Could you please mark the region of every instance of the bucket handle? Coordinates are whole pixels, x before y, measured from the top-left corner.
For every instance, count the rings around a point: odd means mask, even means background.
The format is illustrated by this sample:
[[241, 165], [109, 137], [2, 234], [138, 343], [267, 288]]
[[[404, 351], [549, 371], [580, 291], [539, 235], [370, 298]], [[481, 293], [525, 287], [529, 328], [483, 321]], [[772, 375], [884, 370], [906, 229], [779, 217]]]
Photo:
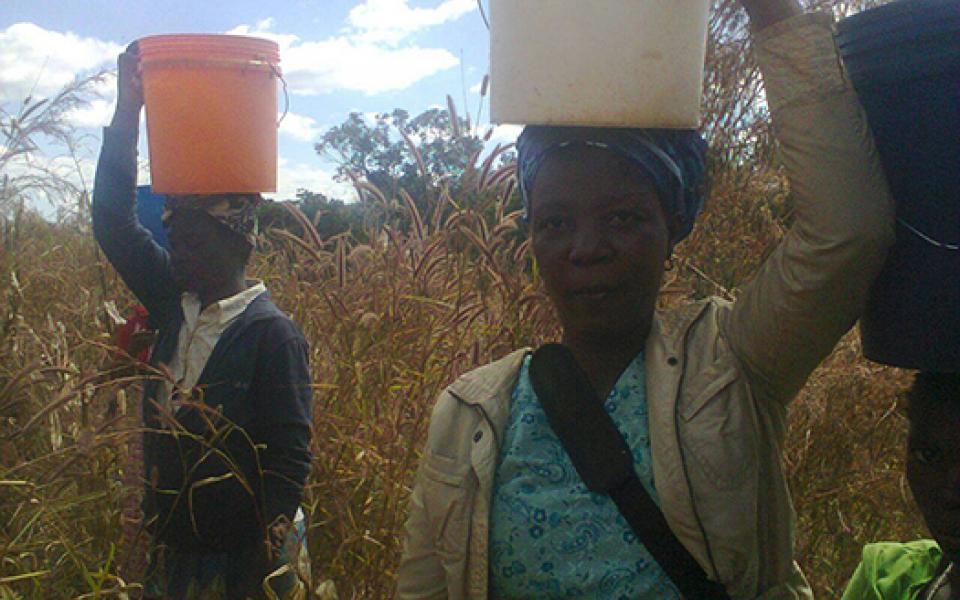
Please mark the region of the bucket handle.
[[477, 0], [477, 3], [480, 15], [488, 31], [490, 30], [490, 25], [486, 10], [484, 8], [483, 4], [483, 0]]
[[924, 241], [936, 247], [949, 251], [960, 251], [960, 244], [953, 244], [939, 241], [932, 237], [924, 233], [912, 225], [902, 218], [898, 217], [897, 222], [909, 231]]
[[284, 110], [277, 122], [278, 129], [289, 112], [290, 103], [288, 87], [286, 82], [280, 70], [272, 63], [268, 63], [271, 70], [281, 83], [284, 95]]

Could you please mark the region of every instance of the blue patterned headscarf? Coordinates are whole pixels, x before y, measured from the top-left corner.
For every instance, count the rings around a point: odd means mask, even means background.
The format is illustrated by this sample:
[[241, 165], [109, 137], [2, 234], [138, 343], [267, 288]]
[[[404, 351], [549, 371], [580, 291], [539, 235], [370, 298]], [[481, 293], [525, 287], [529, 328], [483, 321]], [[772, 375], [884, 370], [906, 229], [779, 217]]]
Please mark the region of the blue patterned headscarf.
[[256, 210], [263, 200], [259, 193], [247, 194], [182, 195], [173, 195], [167, 196], [162, 219], [165, 224], [169, 222], [176, 210], [195, 210], [207, 213], [221, 224], [244, 238], [250, 246], [256, 247], [257, 237], [257, 223]]
[[680, 223], [671, 232], [671, 243], [678, 243], [691, 232], [695, 221], [702, 209], [708, 190], [706, 163], [707, 144], [696, 130], [606, 128], [542, 126], [526, 126], [518, 139], [518, 175], [524, 206], [529, 211], [529, 195], [535, 178], [545, 158], [557, 150], [574, 145], [604, 148], [619, 154], [642, 168], [651, 179], [658, 192], [667, 218]]

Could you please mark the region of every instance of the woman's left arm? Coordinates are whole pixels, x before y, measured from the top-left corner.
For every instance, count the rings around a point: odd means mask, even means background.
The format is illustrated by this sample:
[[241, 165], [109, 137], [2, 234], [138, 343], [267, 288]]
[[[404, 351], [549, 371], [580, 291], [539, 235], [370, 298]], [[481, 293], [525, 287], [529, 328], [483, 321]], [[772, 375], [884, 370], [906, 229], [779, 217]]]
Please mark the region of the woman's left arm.
[[404, 529], [404, 546], [398, 572], [395, 600], [446, 600], [448, 596], [446, 574], [440, 558], [426, 505], [425, 492], [422, 477], [422, 463], [408, 501], [408, 514]]
[[842, 66], [833, 38], [833, 21], [831, 15], [813, 13], [787, 17], [756, 33], [756, 51], [765, 81], [766, 94], [795, 206], [796, 222], [750, 284], [746, 286], [723, 324], [725, 333], [758, 397], [783, 403], [792, 399], [817, 365], [861, 315], [871, 283], [877, 275], [894, 240], [893, 203], [863, 111]]

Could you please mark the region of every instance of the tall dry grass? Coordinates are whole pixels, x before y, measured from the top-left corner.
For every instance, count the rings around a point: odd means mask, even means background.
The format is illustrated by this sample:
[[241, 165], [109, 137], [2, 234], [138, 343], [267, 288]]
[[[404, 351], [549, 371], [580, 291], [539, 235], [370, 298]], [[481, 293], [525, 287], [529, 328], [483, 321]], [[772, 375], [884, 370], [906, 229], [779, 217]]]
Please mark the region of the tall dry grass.
[[467, 198], [454, 199], [443, 189], [426, 214], [420, 214], [412, 201], [401, 199], [385, 215], [401, 209], [411, 224], [407, 234], [391, 223], [369, 235], [370, 245], [358, 245], [345, 238], [322, 241], [305, 221], [301, 238], [285, 234], [275, 236], [259, 271], [312, 343], [317, 388], [315, 406], [314, 471], [307, 495], [314, 535], [310, 544], [321, 578], [334, 577], [343, 597], [387, 597], [396, 568], [405, 501], [434, 396], [457, 375], [526, 343], [532, 343], [551, 331], [551, 320], [534, 282], [523, 267], [529, 262], [517, 212], [509, 210], [509, 185], [495, 185], [504, 175], [491, 170], [492, 159], [465, 175], [464, 186], [472, 190]]
[[[461, 199], [441, 191], [425, 215], [403, 199], [380, 199], [412, 225], [407, 232], [392, 223], [371, 223], [370, 245], [355, 244], [349, 238], [321, 239], [306, 219], [297, 232], [269, 232], [253, 269], [302, 328], [311, 343], [315, 390], [314, 464], [305, 498], [315, 581], [333, 580], [342, 598], [387, 598], [394, 586], [406, 500], [434, 396], [458, 374], [518, 347], [557, 337], [557, 328], [530, 261], [507, 167], [500, 172], [482, 163], [468, 173]], [[0, 264], [4, 280], [0, 340], [0, 598], [119, 597], [124, 588], [135, 595], [139, 562], [121, 517], [138, 491], [127, 443], [136, 437], [137, 375], [107, 368], [113, 359], [109, 345], [113, 321], [105, 302], [128, 306], [131, 299], [86, 232], [24, 218], [14, 232], [7, 227]], [[879, 539], [910, 539], [923, 535], [902, 479], [903, 420], [895, 405], [907, 381], [903, 373], [866, 363], [859, 357], [856, 336], [851, 334], [817, 372], [794, 405], [785, 458], [800, 518], [799, 557], [821, 597], [836, 597], [856, 563], [862, 543]], [[680, 250], [680, 267], [670, 275], [663, 302], [674, 303], [710, 293], [733, 294], [784, 230], [776, 209], [786, 191], [776, 174], [758, 175], [747, 188], [717, 189], [698, 233]]]
[[[518, 347], [557, 338], [557, 325], [540, 288], [519, 217], [512, 170], [493, 158], [469, 168], [455, 189], [437, 188], [422, 212], [409, 196], [390, 197], [358, 180], [358, 191], [371, 209], [367, 245], [345, 237], [322, 239], [304, 215], [291, 211], [300, 227], [266, 233], [251, 273], [264, 279], [280, 306], [294, 316], [310, 342], [315, 391], [313, 466], [305, 496], [314, 582], [333, 581], [342, 598], [387, 598], [394, 586], [406, 500], [435, 395], [458, 374]], [[143, 542], [136, 523], [140, 473], [137, 459], [139, 380], [143, 377], [113, 353], [110, 342], [118, 311], [122, 315], [134, 300], [97, 251], [89, 232], [19, 213], [0, 229], [0, 600], [135, 597], [143, 567]], [[905, 373], [864, 362], [852, 332], [814, 375], [793, 406], [784, 457], [799, 517], [798, 556], [820, 598], [837, 598], [865, 543], [881, 539], [911, 539], [924, 535], [902, 477], [905, 422], [895, 406], [909, 380]], [[716, 0], [708, 63], [707, 124], [717, 152], [714, 193], [694, 235], [678, 251], [678, 268], [668, 274], [662, 301], [667, 306], [713, 293], [733, 298], [783, 233], [790, 220], [789, 188], [771, 161], [775, 151], [763, 113], [742, 109], [758, 92], [743, 24], [731, 0]], [[818, 2], [841, 12], [872, 0]]]
[[36, 217], [25, 216], [14, 228], [5, 227], [0, 258], [3, 309], [0, 318], [0, 563], [0, 598], [70, 598], [84, 594], [92, 597], [117, 588], [119, 517], [127, 492], [121, 484], [126, 453], [125, 434], [136, 424], [127, 417], [132, 406], [131, 397], [107, 367], [112, 358], [109, 348], [111, 322], [103, 303], [108, 299], [124, 302], [124, 294], [99, 258], [89, 236], [77, 230], [56, 228]]

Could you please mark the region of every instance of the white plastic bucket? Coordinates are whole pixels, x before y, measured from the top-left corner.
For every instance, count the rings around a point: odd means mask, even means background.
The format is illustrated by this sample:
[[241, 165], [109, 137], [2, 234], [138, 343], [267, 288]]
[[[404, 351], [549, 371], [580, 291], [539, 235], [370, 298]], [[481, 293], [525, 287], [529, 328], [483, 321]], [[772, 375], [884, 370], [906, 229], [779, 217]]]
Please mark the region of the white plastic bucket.
[[698, 127], [710, 0], [490, 0], [491, 38], [491, 119], [496, 123], [685, 128]]

